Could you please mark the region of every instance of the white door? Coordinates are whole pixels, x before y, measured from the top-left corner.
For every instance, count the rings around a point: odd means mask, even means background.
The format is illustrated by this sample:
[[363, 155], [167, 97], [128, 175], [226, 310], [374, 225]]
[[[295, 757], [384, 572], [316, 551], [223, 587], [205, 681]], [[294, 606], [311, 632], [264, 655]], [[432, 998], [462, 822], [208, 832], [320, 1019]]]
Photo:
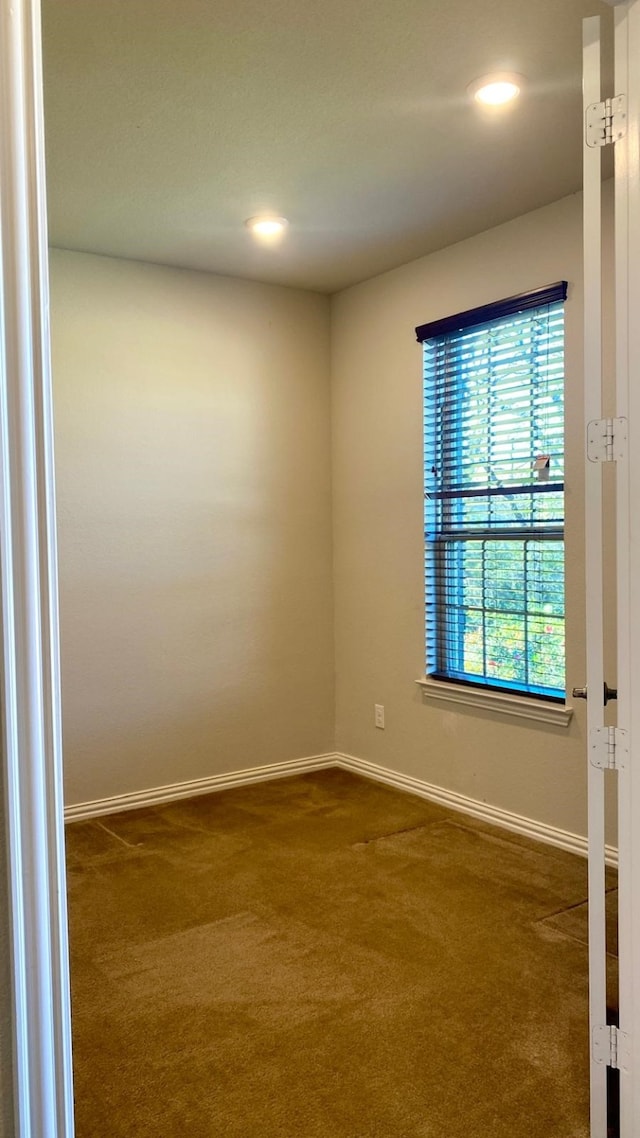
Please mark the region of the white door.
[[[640, 186], [638, 159], [640, 137], [640, 0], [611, 0], [615, 9], [615, 88], [612, 98], [602, 101], [600, 20], [596, 17], [584, 21], [584, 206], [586, 534], [588, 740], [590, 1024], [591, 1072], [591, 1138], [607, 1138], [607, 1115], [612, 1113], [614, 1080], [619, 1078], [620, 1138], [640, 1136], [640, 1052], [636, 1043], [640, 1018], [640, 987], [633, 974], [640, 979], [640, 906], [634, 906], [634, 896], [640, 897], [640, 826], [631, 822], [640, 819], [640, 727], [636, 727], [640, 694], [633, 691], [632, 678], [640, 675]], [[612, 147], [615, 153], [615, 285], [616, 409], [612, 418], [604, 417], [602, 391], [602, 228], [601, 197], [602, 155]], [[605, 839], [604, 826], [605, 770], [614, 769], [617, 782], [619, 860], [619, 977], [616, 1007], [607, 1009], [605, 906]], [[605, 707], [603, 565], [603, 469], [606, 463], [615, 468], [616, 518], [615, 558], [616, 562], [617, 688], [614, 718]]]

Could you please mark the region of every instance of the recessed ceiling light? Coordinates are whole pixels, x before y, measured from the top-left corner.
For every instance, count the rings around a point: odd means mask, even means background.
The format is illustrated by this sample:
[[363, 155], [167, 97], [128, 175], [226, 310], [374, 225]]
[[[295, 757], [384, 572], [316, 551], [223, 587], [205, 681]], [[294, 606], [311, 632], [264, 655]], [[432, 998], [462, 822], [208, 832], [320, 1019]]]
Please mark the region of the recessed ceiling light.
[[498, 73], [491, 75], [484, 76], [469, 85], [468, 90], [476, 101], [483, 105], [491, 107], [501, 106], [513, 101], [520, 93], [523, 83], [523, 77], [512, 73]]
[[259, 215], [245, 220], [246, 226], [256, 238], [266, 241], [273, 241], [282, 237], [289, 224], [286, 218], [270, 215]]

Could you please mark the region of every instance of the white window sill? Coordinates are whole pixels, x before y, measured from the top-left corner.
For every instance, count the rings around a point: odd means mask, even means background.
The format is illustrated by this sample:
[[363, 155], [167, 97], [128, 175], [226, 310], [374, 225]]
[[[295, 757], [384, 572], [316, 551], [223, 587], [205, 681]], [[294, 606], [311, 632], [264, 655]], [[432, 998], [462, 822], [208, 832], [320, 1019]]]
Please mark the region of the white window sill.
[[426, 697], [455, 704], [478, 708], [523, 719], [536, 721], [567, 728], [573, 714], [573, 708], [565, 705], [487, 689], [432, 679], [427, 676], [416, 681]]

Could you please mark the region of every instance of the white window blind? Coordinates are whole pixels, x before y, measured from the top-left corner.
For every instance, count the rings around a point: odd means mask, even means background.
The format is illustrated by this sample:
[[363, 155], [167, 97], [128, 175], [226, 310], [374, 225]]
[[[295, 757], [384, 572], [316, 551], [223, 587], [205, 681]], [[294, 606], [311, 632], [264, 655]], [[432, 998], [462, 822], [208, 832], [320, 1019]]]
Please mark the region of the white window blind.
[[425, 552], [427, 671], [435, 676], [551, 698], [564, 698], [564, 348], [563, 301], [567, 286], [563, 283], [454, 318], [416, 330], [424, 346]]

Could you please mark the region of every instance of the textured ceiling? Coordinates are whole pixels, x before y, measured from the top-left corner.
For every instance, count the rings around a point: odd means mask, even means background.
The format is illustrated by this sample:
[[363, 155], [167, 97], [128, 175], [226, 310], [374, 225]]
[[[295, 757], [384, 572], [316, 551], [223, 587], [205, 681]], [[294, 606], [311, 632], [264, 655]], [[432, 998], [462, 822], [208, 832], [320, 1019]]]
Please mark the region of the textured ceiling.
[[[322, 0], [81, 0], [43, 0], [44, 48], [50, 237], [56, 246], [200, 269], [330, 292], [447, 245], [579, 189], [581, 181], [581, 18], [599, 14], [611, 22], [611, 8], [597, 0]], [[524, 96], [505, 114], [481, 112], [465, 96], [468, 82], [491, 70], [515, 70], [529, 79]], [[264, 209], [286, 215], [292, 226], [278, 248], [257, 247], [243, 225], [244, 219]]]

